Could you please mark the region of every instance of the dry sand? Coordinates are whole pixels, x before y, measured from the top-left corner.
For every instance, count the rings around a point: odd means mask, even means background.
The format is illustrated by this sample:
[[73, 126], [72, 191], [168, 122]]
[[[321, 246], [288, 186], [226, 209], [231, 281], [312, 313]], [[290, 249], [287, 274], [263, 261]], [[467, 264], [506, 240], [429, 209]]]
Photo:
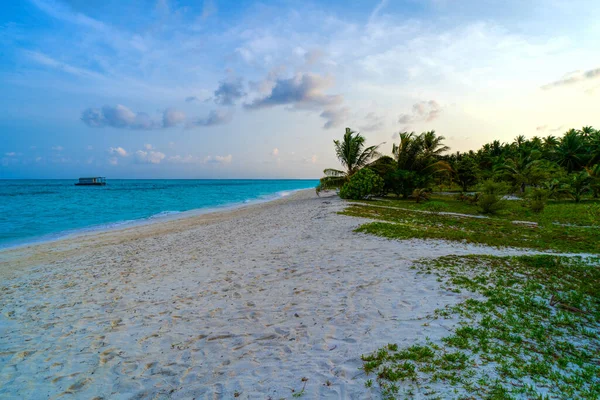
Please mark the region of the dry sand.
[[0, 252], [0, 398], [165, 398], [228, 399], [235, 398], [268, 399], [290, 398], [303, 387], [302, 378], [308, 378], [304, 398], [378, 398], [377, 391], [364, 387], [360, 356], [390, 342], [408, 346], [427, 337], [436, 340], [446, 335], [453, 321], [425, 321], [420, 319], [436, 309], [463, 300], [467, 295], [442, 291], [434, 277], [418, 276], [410, 267], [415, 259], [453, 254], [519, 254], [518, 250], [496, 250], [480, 246], [450, 244], [442, 241], [393, 241], [353, 232], [364, 220], [335, 214], [345, 206], [337, 197], [317, 198], [311, 190], [297, 193], [287, 198], [241, 209], [91, 235]]

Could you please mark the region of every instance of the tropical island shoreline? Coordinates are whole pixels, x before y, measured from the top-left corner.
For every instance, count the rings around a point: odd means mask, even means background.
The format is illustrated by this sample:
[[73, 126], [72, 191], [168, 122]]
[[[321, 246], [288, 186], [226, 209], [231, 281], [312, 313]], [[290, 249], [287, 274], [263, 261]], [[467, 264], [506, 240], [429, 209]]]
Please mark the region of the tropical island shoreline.
[[[2, 301], [0, 395], [10, 397], [56, 397], [67, 394], [92, 398], [166, 397], [171, 398], [289, 398], [304, 394], [321, 398], [378, 398], [364, 371], [364, 356], [392, 343], [413, 347], [425, 339], [437, 343], [458, 324], [459, 318], [427, 319], [429, 314], [481, 296], [475, 293], [448, 290], [435, 275], [422, 275], [415, 267], [420, 260], [472, 256], [518, 256], [536, 253], [528, 249], [501, 248], [440, 240], [391, 240], [354, 231], [373, 219], [339, 214], [360, 206], [326, 193], [317, 198], [314, 190], [303, 190], [282, 199], [233, 210], [106, 232], [1, 252]], [[453, 389], [442, 385], [438, 394], [450, 394]]]

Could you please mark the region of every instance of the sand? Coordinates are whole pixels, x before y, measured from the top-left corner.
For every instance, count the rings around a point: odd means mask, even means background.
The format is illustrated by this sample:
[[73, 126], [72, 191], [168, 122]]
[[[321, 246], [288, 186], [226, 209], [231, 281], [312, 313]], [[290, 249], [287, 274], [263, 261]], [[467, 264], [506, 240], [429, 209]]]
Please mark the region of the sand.
[[429, 338], [435, 341], [447, 334], [454, 321], [421, 319], [438, 308], [464, 300], [469, 294], [444, 291], [434, 277], [418, 276], [410, 267], [416, 259], [454, 254], [520, 254], [525, 252], [435, 241], [394, 241], [353, 232], [365, 220], [335, 214], [346, 206], [338, 197], [318, 197], [309, 189], [280, 200], [235, 210], [84, 236], [0, 252], [0, 398], [94, 398], [269, 399], [290, 398], [305, 386], [304, 398], [350, 399], [379, 398], [376, 390], [364, 387], [360, 356], [391, 342], [406, 346]]

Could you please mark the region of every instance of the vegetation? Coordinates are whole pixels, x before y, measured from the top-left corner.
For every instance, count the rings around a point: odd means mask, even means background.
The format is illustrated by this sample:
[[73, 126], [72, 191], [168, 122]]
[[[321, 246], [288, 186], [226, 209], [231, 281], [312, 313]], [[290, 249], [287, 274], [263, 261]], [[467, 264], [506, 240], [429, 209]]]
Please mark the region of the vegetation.
[[[420, 274], [434, 274], [444, 289], [454, 293], [468, 292], [461, 303], [435, 311], [428, 319], [453, 318], [459, 320], [447, 336], [435, 342], [427, 338], [415, 345], [403, 348], [394, 342], [362, 357], [366, 388], [378, 386], [385, 398], [408, 397], [439, 398], [443, 397], [505, 399], [600, 398], [600, 259], [590, 254], [600, 254], [600, 199], [600, 131], [586, 126], [580, 130], [570, 130], [561, 137], [530, 138], [519, 136], [510, 144], [494, 141], [475, 151], [444, 155], [449, 149], [433, 131], [419, 134], [403, 132], [392, 148], [392, 155], [379, 157], [374, 152], [358, 171], [346, 172], [340, 195], [357, 200], [340, 213], [375, 220], [359, 227], [357, 231], [395, 239], [437, 239], [502, 247], [506, 246], [536, 250], [587, 253], [579, 256], [539, 255], [518, 257], [454, 256], [422, 260], [413, 266]], [[378, 193], [377, 202], [363, 201]], [[330, 178], [326, 176], [320, 183], [324, 188]]]
[[325, 177], [321, 179], [319, 186], [316, 189], [318, 193], [323, 190], [327, 190], [341, 188], [356, 173], [374, 159], [379, 157], [378, 146], [365, 147], [365, 138], [358, 133], [353, 131], [347, 127], [342, 141], [334, 140], [336, 155], [345, 170], [327, 169], [324, 171]]
[[339, 194], [341, 198], [355, 200], [366, 199], [373, 195], [377, 195], [382, 192], [384, 185], [384, 180], [369, 168], [363, 168], [354, 174], [342, 187]]
[[480, 256], [449, 256], [434, 260], [423, 261], [413, 266], [422, 274], [436, 274], [446, 290], [454, 292], [465, 290], [478, 295], [454, 306], [439, 310], [430, 319], [459, 317], [461, 321], [451, 334], [443, 338], [440, 345], [427, 340], [404, 349], [393, 343], [371, 354], [363, 355], [363, 368], [369, 377], [374, 376], [386, 398], [393, 398], [402, 394], [414, 396], [417, 392], [428, 398], [440, 398], [439, 390], [445, 387], [446, 393], [453, 392], [455, 398], [482, 398], [499, 399], [522, 398], [573, 398], [596, 399], [600, 396], [600, 269], [597, 264], [600, 259], [590, 260], [553, 256], [502, 257]]
[[[438, 239], [501, 247], [511, 247], [568, 252], [600, 253], [600, 241], [598, 241], [598, 228], [588, 228], [589, 217], [580, 204], [579, 212], [572, 208], [570, 214], [563, 216], [564, 221], [574, 222], [580, 225], [564, 224], [557, 224], [547, 218], [520, 206], [521, 210], [512, 209], [511, 213], [496, 214], [493, 218], [482, 218], [475, 215], [468, 217], [452, 214], [456, 209], [450, 207], [458, 202], [445, 202], [438, 197], [435, 202], [447, 204], [443, 212], [428, 212], [426, 204], [418, 204], [409, 201], [397, 200], [379, 205], [355, 203], [340, 213], [346, 215], [373, 219], [377, 221], [360, 226], [357, 231], [395, 239]], [[516, 221], [531, 222], [514, 224], [511, 215], [519, 215], [527, 217]], [[471, 214], [477, 214], [476, 205], [464, 205], [467, 209], [471, 208]], [[560, 206], [551, 208], [560, 212]]]
[[496, 141], [483, 145], [479, 150], [446, 154], [450, 150], [444, 143], [445, 138], [431, 131], [419, 134], [400, 132], [398, 141], [392, 145], [391, 156], [380, 156], [378, 146], [366, 147], [364, 136], [347, 128], [343, 139], [334, 141], [337, 156], [345, 170], [327, 169], [316, 191], [341, 188], [361, 168], [368, 167], [383, 179], [382, 195], [393, 194], [398, 197], [409, 198], [416, 189], [439, 189], [465, 192], [478, 189], [493, 182], [502, 183], [506, 190], [504, 194], [482, 196], [480, 208], [481, 213], [496, 213], [502, 205], [498, 198], [505, 194], [523, 196], [535, 189], [544, 189], [547, 193], [528, 203], [538, 212], [542, 212], [548, 199], [568, 198], [579, 202], [589, 197], [598, 198], [600, 194], [600, 131], [588, 126], [578, 130], [571, 129], [560, 138], [551, 135], [545, 138], [534, 137], [529, 140], [520, 135], [511, 143], [503, 143]]

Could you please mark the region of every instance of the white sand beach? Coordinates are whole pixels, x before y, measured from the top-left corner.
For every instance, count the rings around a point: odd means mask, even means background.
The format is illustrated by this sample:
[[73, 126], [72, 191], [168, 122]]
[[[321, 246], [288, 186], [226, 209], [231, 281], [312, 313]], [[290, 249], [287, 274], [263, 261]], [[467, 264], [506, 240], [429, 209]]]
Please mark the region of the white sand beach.
[[[336, 214], [345, 204], [335, 196], [317, 198], [312, 189], [271, 202], [228, 211], [95, 234], [0, 252], [0, 398], [91, 398], [269, 399], [290, 398], [305, 386], [305, 398], [354, 399], [379, 398], [374, 390], [365, 388], [360, 356], [388, 343], [410, 344], [429, 336], [433, 341], [448, 333], [452, 320], [427, 321], [420, 319], [438, 308], [463, 300], [466, 295], [441, 290], [435, 278], [417, 274], [410, 267], [415, 259], [453, 254], [501, 254], [492, 248], [434, 241], [393, 241], [353, 232], [364, 220]], [[523, 253], [503, 249], [502, 255]]]

